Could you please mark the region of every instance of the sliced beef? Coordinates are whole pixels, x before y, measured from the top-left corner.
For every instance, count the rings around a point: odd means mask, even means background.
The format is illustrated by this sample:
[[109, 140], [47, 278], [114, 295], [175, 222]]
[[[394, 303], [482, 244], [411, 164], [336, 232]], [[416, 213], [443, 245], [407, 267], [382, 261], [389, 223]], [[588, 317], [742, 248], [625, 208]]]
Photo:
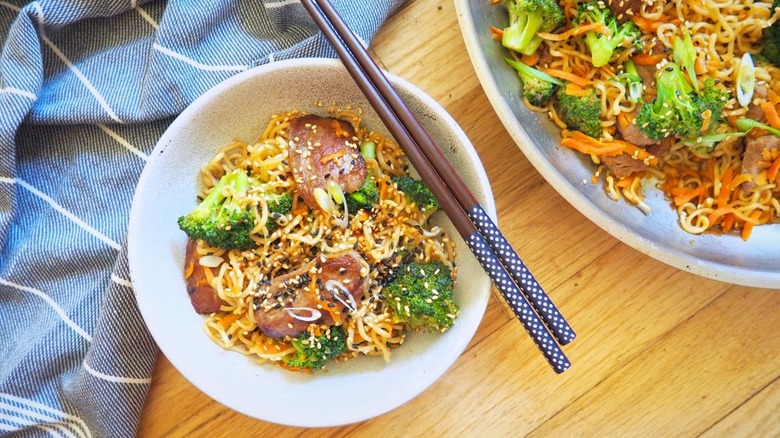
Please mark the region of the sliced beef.
[[660, 157], [666, 154], [671, 148], [674, 143], [674, 137], [666, 137], [658, 143], [651, 145], [646, 148], [647, 152], [656, 157]]
[[[208, 282], [205, 271], [213, 269], [200, 265], [199, 260], [195, 251], [196, 247], [196, 242], [190, 239], [187, 244], [185, 256], [185, 279], [188, 293], [193, 307], [198, 314], [207, 314], [219, 311], [223, 302], [214, 289]], [[212, 274], [217, 274], [212, 270]]]
[[[754, 104], [751, 102], [748, 106], [748, 110], [745, 117], [756, 120], [762, 123], [766, 121], [766, 117], [759, 105]], [[768, 97], [768, 90], [766, 85], [762, 84], [756, 83], [754, 89], [753, 100], [757, 99], [764, 100]]]
[[[746, 140], [742, 164], [741, 173], [755, 176], [768, 167], [771, 163], [770, 155], [772, 151], [780, 151], [780, 138], [773, 135], [767, 135]], [[755, 183], [751, 181], [747, 181], [741, 186], [743, 190], [747, 191], [755, 187]]]
[[358, 252], [350, 250], [327, 256], [321, 255], [292, 272], [276, 277], [254, 302], [254, 318], [259, 328], [269, 337], [279, 339], [296, 337], [308, 328], [310, 324], [334, 325], [334, 317], [341, 318], [349, 311], [351, 306], [357, 306], [369, 287], [368, 266]]
[[640, 160], [634, 158], [627, 154], [623, 153], [615, 156], [606, 156], [602, 157], [602, 160], [609, 169], [619, 178], [626, 178], [637, 172], [641, 172], [647, 170], [647, 166]]
[[646, 136], [640, 131], [635, 122], [639, 111], [640, 106], [637, 106], [633, 113], [629, 114], [625, 120], [618, 119], [618, 128], [623, 139], [628, 142], [638, 146], [647, 146], [658, 143], [657, 141]]
[[657, 70], [654, 66], [640, 65], [636, 65], [637, 72], [641, 79], [645, 90], [653, 90], [656, 88], [655, 79], [655, 75]]
[[326, 188], [326, 184], [329, 179], [338, 183], [345, 192], [353, 192], [361, 187], [368, 175], [365, 161], [359, 152], [358, 139], [351, 124], [336, 118], [307, 115], [292, 120], [290, 127], [290, 161], [299, 192], [304, 202], [311, 208], [319, 208], [313, 195], [315, 188]]
[[616, 18], [622, 23], [628, 20], [631, 16], [640, 14], [642, 4], [642, 0], [609, 0], [608, 3]]

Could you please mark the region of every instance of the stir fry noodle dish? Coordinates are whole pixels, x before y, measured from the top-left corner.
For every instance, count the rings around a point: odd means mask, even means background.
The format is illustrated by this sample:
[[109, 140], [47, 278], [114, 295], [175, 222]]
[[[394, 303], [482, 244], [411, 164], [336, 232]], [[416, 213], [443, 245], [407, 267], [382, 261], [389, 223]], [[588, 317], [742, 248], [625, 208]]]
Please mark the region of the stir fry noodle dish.
[[593, 162], [592, 183], [603, 184], [607, 196], [615, 200], [625, 200], [650, 214], [643, 191], [660, 189], [678, 214], [681, 227], [688, 233], [736, 234], [746, 241], [755, 227], [780, 223], [780, 115], [780, 22], [780, 3], [756, 1], [677, 0], [671, 1], [633, 0], [576, 1], [570, 0], [484, 0], [506, 10], [507, 21], [490, 27], [494, 39], [507, 49], [505, 62], [517, 71], [525, 107], [548, 116], [561, 130], [561, 145], [581, 153]]
[[198, 205], [180, 217], [177, 224], [188, 237], [184, 270], [187, 292], [194, 310], [204, 316], [204, 331], [216, 344], [263, 362], [298, 371], [320, 370], [330, 363], [365, 356], [381, 356], [389, 362], [393, 349], [401, 347], [407, 334], [415, 331], [444, 332], [454, 324], [459, 311], [453, 292], [457, 274], [454, 243], [442, 229], [428, 221], [440, 206], [426, 185], [415, 177], [402, 150], [390, 139], [361, 125], [361, 111], [328, 109], [322, 116], [295, 111], [272, 116], [255, 142], [236, 141], [222, 148], [200, 171]]

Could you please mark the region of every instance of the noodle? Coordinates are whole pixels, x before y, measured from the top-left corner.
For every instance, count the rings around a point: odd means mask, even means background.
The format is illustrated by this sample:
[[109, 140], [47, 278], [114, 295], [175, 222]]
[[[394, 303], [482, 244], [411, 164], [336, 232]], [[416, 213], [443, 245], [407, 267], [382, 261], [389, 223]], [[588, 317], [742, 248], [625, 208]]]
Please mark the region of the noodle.
[[[390, 182], [391, 177], [405, 175], [409, 167], [403, 152], [392, 140], [361, 126], [360, 111], [349, 110], [329, 110], [330, 115], [352, 123], [360, 141], [373, 141], [376, 145], [376, 159], [367, 159], [366, 163], [381, 189], [379, 203], [369, 214], [365, 210], [350, 212], [351, 218], [346, 228], [334, 226], [334, 218], [318, 210], [309, 210], [299, 197], [295, 195], [296, 185], [288, 159], [291, 151], [288, 136], [291, 119], [304, 114], [297, 111], [272, 116], [261, 136], [251, 144], [237, 140], [221, 149], [202, 169], [200, 197], [205, 197], [222, 176], [236, 169], [245, 169], [249, 175], [278, 193], [292, 192], [294, 200], [290, 216], [278, 218], [279, 226], [272, 232], [266, 231], [266, 222], [272, 218], [262, 193], [248, 191], [249, 203], [257, 219], [251, 235], [256, 247], [246, 251], [234, 250], [227, 252], [198, 239], [196, 252], [199, 256], [210, 255], [227, 256], [214, 275], [206, 268], [207, 279], [223, 303], [220, 311], [209, 315], [204, 322], [204, 329], [210, 339], [223, 348], [244, 354], [261, 363], [270, 361], [280, 365], [297, 351], [290, 342], [270, 338], [259, 329], [254, 319], [253, 300], [260, 295], [260, 286], [275, 277], [294, 270], [321, 254], [330, 254], [355, 249], [366, 262], [365, 273], [371, 281], [368, 292], [349, 315], [337, 315], [336, 322], [342, 321], [347, 337], [347, 352], [338, 357], [338, 361], [362, 355], [381, 356], [389, 362], [392, 349], [398, 347], [405, 341], [404, 323], [394, 322], [392, 306], [385, 304], [380, 280], [386, 263], [402, 248], [419, 248], [415, 257], [420, 262], [440, 261], [451, 268], [456, 275], [454, 244], [442, 230], [428, 225], [430, 213], [421, 210]], [[312, 324], [310, 330], [322, 330]]]
[[[752, 225], [780, 223], [780, 177], [766, 168], [780, 158], [780, 150], [770, 150], [763, 158], [762, 167], [753, 176], [743, 170], [747, 141], [755, 136], [752, 132], [746, 139], [732, 136], [720, 141], [709, 151], [687, 147], [679, 138], [664, 139], [672, 146], [660, 148], [656, 163], [647, 164], [645, 169], [620, 177], [596, 155], [590, 156], [598, 168], [592, 180], [595, 184], [603, 174], [604, 191], [614, 200], [625, 199], [647, 213], [651, 210], [644, 202], [641, 180], [653, 180], [678, 210], [680, 227], [689, 233], [742, 233], [742, 239], [748, 239]], [[726, 122], [717, 125], [715, 133], [735, 132], [734, 120], [748, 116], [748, 108], [739, 105], [736, 95], [736, 80], [743, 53], [758, 54], [761, 49], [762, 31], [780, 18], [780, 11], [772, 11], [772, 2], [745, 0], [668, 0], [642, 3], [640, 13], [629, 16], [642, 31], [642, 59], [662, 59], [661, 63], [672, 60], [673, 41], [688, 30], [697, 52], [695, 67], [700, 83], [711, 77], [729, 96], [721, 115]], [[578, 0], [560, 0], [567, 24], [553, 34], [541, 33], [542, 42], [532, 62], [537, 69], [548, 72], [564, 72], [590, 81], [600, 102], [601, 135], [595, 140], [607, 142], [622, 138], [618, 125], [622, 117], [632, 117], [639, 104], [630, 101], [625, 83], [611, 79], [626, 60], [636, 55], [634, 47], [623, 50], [604, 67], [596, 68], [591, 63], [590, 52], [582, 37], [559, 37], [568, 30], [577, 11]], [[752, 106], [758, 107], [765, 102], [770, 102], [772, 113], [780, 108], [780, 70], [769, 63], [755, 65], [755, 84], [767, 90], [766, 95], [754, 95]], [[566, 133], [567, 125], [551, 101], [543, 107], [533, 107], [523, 98], [529, 109], [536, 112], [546, 112], [552, 121]], [[702, 116], [704, 130], [714, 124], [705, 111]], [[647, 103], [654, 99], [655, 90], [646, 88], [644, 99]], [[680, 199], [692, 194], [697, 194], [684, 202]], [[512, 56], [519, 60], [521, 55], [512, 52]]]

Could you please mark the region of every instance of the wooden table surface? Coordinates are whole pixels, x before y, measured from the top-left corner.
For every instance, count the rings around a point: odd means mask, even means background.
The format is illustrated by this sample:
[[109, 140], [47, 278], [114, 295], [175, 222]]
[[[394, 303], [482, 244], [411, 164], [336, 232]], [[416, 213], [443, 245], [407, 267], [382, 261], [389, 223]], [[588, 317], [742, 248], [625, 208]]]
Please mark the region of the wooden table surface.
[[509, 314], [495, 293], [474, 339], [448, 372], [418, 397], [381, 417], [338, 428], [318, 429], [292, 428], [259, 421], [226, 408], [196, 389], [160, 354], [139, 428], [139, 436], [375, 436], [630, 436], [734, 436], [780, 436], [780, 291], [734, 286], [682, 272], [646, 256], [610, 236], [569, 205], [529, 164], [498, 120], [479, 83], [465, 49], [452, 0], [411, 0], [384, 26], [370, 47], [387, 69], [416, 84], [444, 106], [461, 125], [479, 153], [494, 191], [500, 226], [579, 335], [565, 350], [574, 366], [560, 376], [551, 371], [517, 320]]

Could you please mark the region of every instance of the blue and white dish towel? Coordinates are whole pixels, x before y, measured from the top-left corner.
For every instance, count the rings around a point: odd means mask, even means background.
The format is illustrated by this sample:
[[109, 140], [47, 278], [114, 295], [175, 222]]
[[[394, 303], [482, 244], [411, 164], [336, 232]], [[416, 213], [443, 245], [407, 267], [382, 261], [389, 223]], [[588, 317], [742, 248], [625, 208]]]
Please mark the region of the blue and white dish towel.
[[[157, 352], [139, 314], [130, 281], [124, 245], [130, 206], [136, 183], [154, 145], [174, 117], [203, 92], [232, 75], [256, 66], [293, 57], [336, 56], [297, 0], [177, 0], [145, 2], [138, 0], [0, 0], [0, 436], [122, 437], [135, 435]], [[368, 42], [380, 26], [404, 0], [338, 1], [333, 3], [363, 40]]]

